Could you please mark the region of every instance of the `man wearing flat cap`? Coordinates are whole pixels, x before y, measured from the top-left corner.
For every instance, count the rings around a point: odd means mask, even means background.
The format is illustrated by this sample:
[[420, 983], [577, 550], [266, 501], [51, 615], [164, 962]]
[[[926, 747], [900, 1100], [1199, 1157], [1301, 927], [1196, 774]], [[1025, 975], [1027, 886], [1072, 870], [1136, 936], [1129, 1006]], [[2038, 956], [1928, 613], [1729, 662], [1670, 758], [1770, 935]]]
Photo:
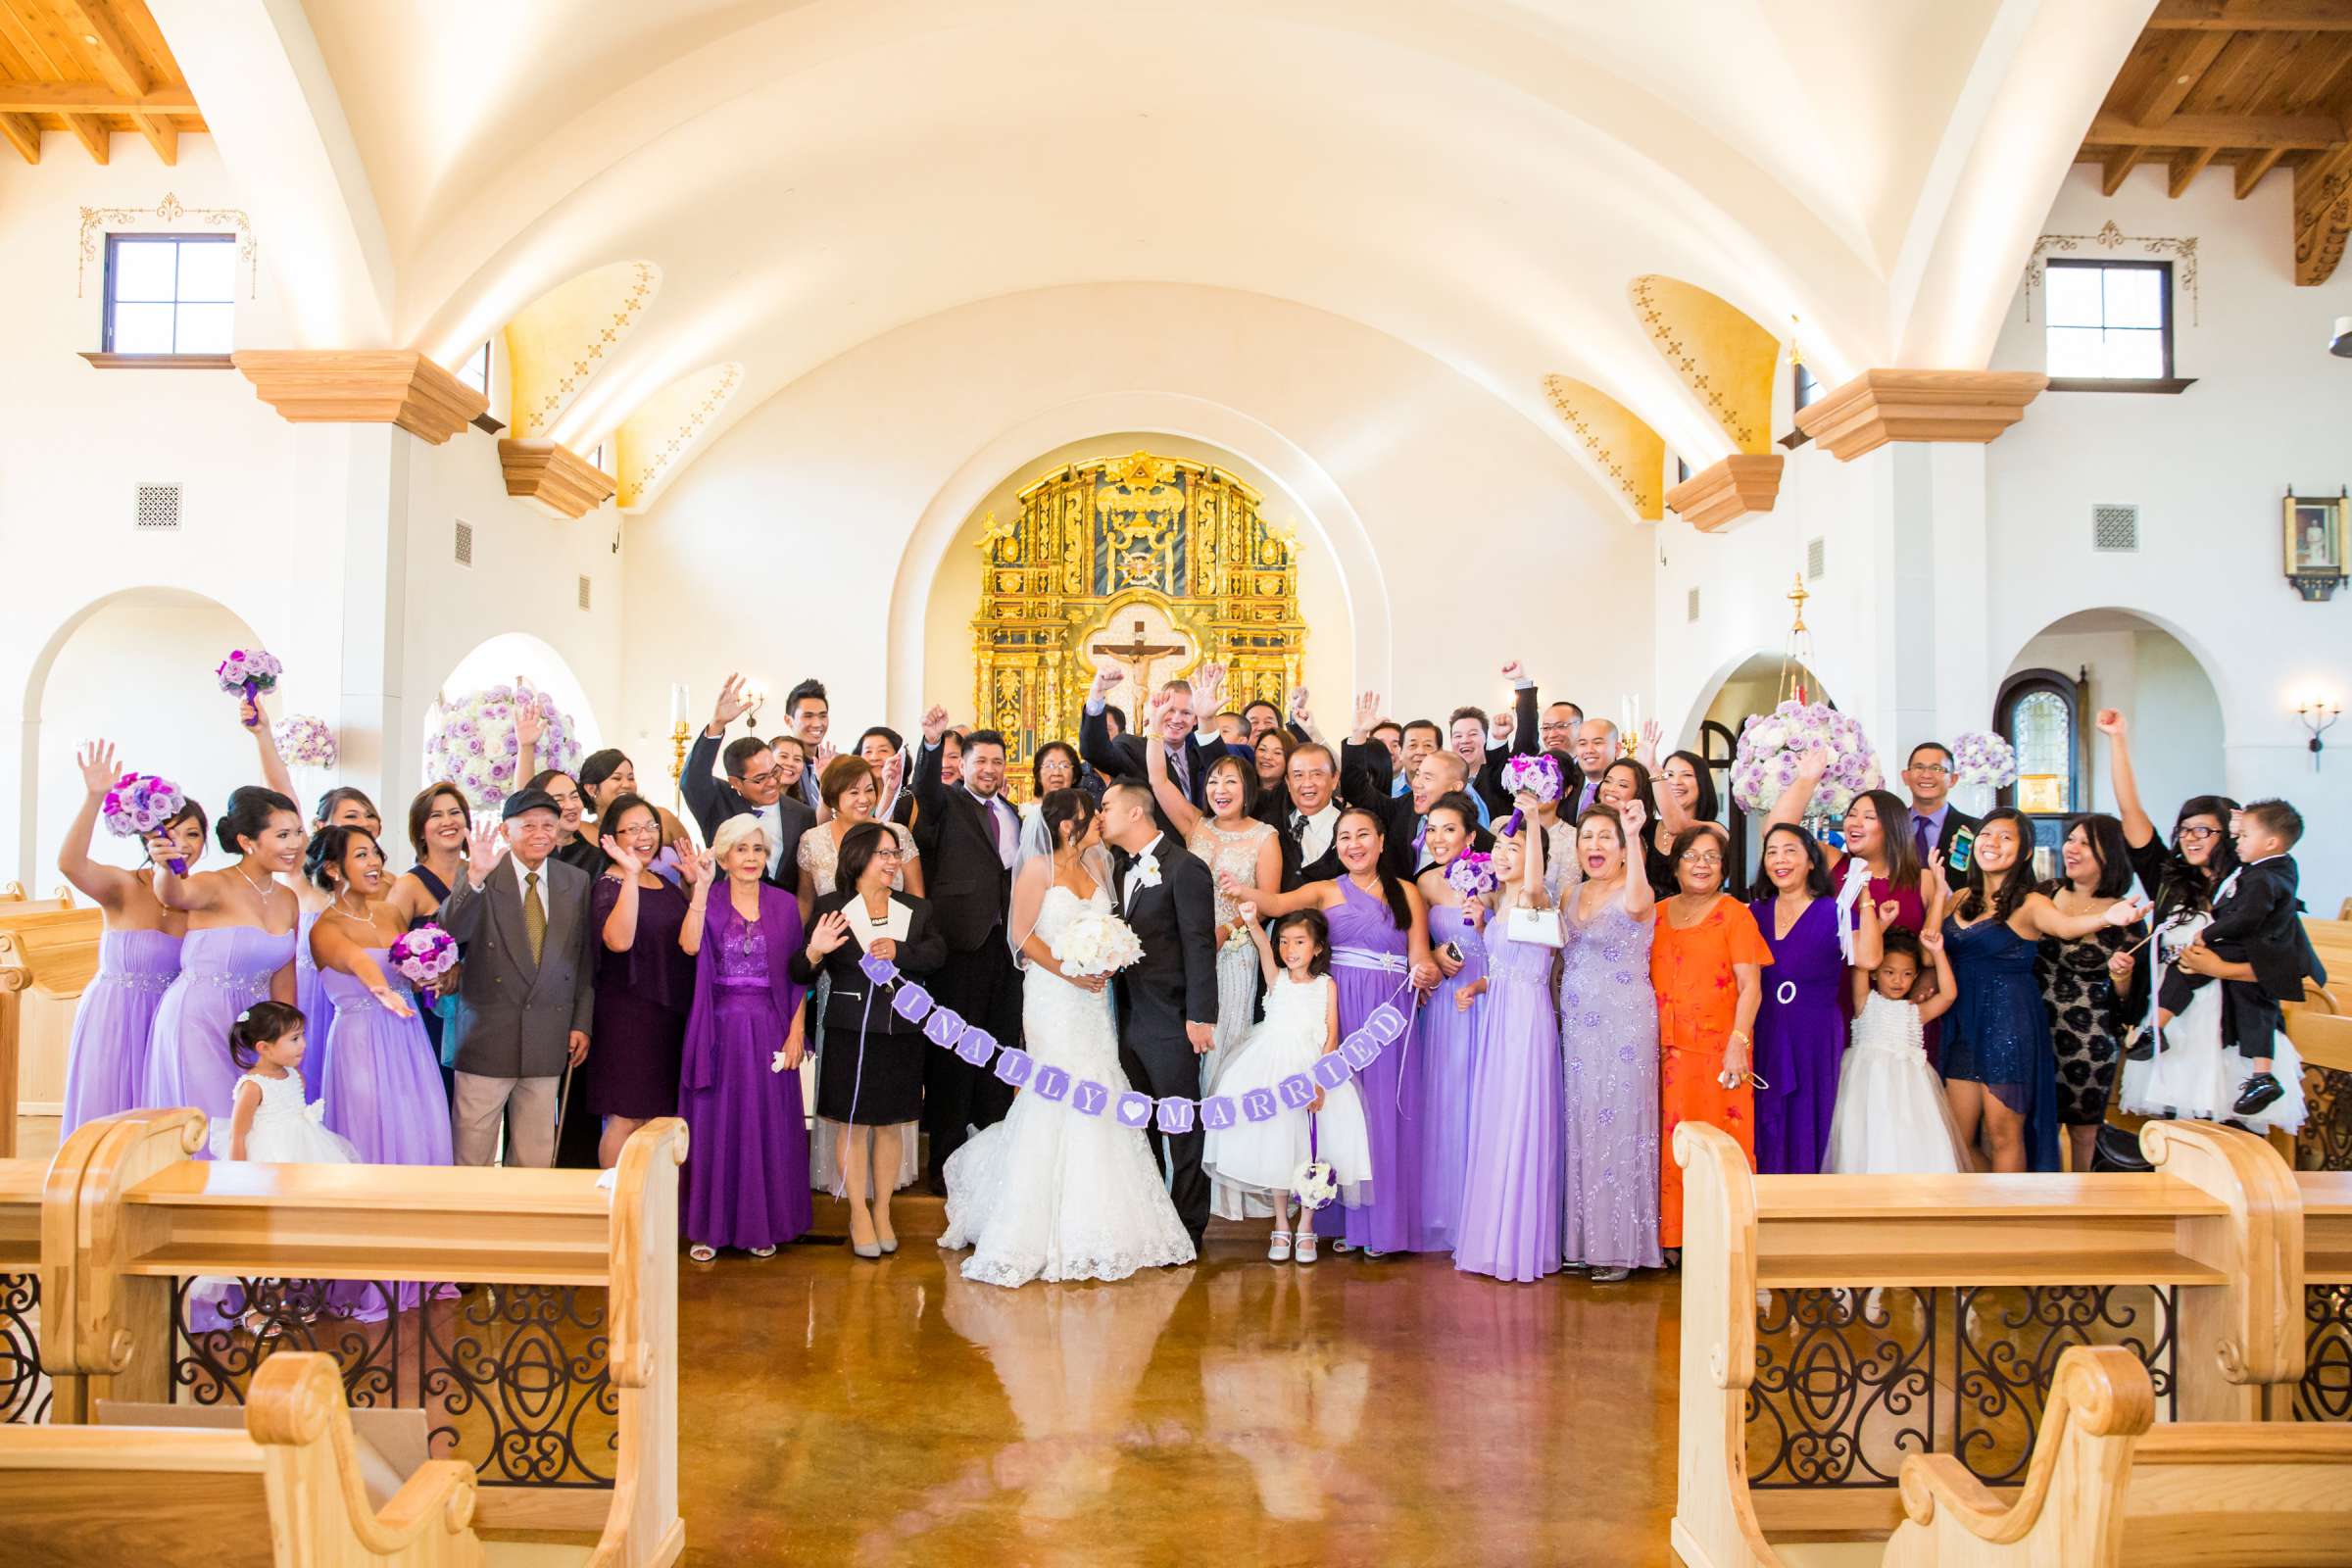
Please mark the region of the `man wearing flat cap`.
[[589, 1049], [593, 1004], [589, 874], [554, 858], [560, 823], [557, 805], [545, 791], [525, 788], [507, 799], [498, 826], [482, 821], [473, 831], [466, 873], [440, 906], [436, 920], [467, 950], [455, 1010], [446, 1025], [445, 1044], [454, 1056], [453, 1138], [458, 1165], [488, 1165], [496, 1158], [501, 1118], [507, 1126], [506, 1165], [547, 1167], [553, 1162], [561, 1079], [567, 1065], [577, 1066]]

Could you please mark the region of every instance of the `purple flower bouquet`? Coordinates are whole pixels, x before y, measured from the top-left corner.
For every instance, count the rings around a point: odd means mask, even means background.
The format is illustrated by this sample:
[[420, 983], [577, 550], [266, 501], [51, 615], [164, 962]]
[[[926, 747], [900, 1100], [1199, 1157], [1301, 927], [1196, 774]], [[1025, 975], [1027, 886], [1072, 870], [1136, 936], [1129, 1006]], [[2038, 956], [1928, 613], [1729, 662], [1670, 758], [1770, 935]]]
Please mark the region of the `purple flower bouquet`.
[[582, 746], [576, 720], [559, 709], [552, 697], [518, 681], [515, 685], [498, 685], [436, 704], [426, 740], [425, 760], [428, 777], [455, 784], [476, 808], [497, 808], [515, 787], [515, 764], [520, 748], [515, 722], [518, 711], [526, 708], [538, 716], [542, 730], [533, 755], [536, 767], [574, 772], [581, 761]]
[[257, 705], [259, 694], [273, 690], [283, 672], [283, 665], [276, 657], [263, 650], [236, 649], [218, 666], [216, 672], [222, 690]]
[[[1558, 764], [1550, 755], [1539, 754], [1513, 756], [1504, 765], [1501, 774], [1502, 787], [1515, 797], [1522, 793], [1531, 794], [1540, 802], [1546, 804], [1558, 800], [1563, 792], [1564, 780]], [[1516, 809], [1502, 831], [1505, 836], [1515, 836], [1522, 825], [1523, 812]]]
[[1455, 858], [1446, 868], [1446, 879], [1466, 901], [1480, 898], [1493, 892], [1498, 886], [1498, 877], [1494, 867], [1492, 856], [1478, 851], [1467, 851]]
[[[185, 798], [177, 786], [159, 776], [125, 772], [102, 800], [101, 815], [111, 834], [121, 837], [144, 839], [157, 832], [184, 808]], [[174, 876], [186, 874], [185, 860], [174, 856], [168, 865]]]
[[428, 921], [414, 926], [395, 940], [388, 951], [388, 956], [397, 971], [427, 994], [439, 998], [440, 986], [461, 961], [458, 944], [444, 929]]
[[2013, 747], [2004, 737], [1990, 731], [1967, 731], [1955, 737], [1953, 752], [1956, 784], [1965, 787], [1980, 787], [1998, 790], [2014, 784], [2018, 776], [2017, 757]]
[[1769, 713], [1750, 716], [1740, 734], [1732, 772], [1733, 800], [1752, 811], [1770, 811], [1784, 791], [1795, 783], [1801, 758], [1818, 748], [1829, 753], [1830, 762], [1809, 805], [1808, 815], [1841, 817], [1855, 796], [1882, 786], [1883, 778], [1875, 752], [1859, 724], [1852, 717], [1823, 704], [1802, 705], [1787, 700]]

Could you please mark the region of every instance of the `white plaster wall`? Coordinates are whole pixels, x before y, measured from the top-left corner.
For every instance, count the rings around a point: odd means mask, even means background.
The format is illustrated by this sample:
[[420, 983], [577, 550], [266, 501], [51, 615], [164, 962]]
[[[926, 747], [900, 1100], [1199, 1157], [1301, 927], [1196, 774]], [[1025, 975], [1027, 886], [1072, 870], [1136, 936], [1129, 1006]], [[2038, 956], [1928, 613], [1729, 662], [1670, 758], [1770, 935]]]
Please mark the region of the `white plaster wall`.
[[[2299, 855], [2308, 904], [2328, 913], [2352, 889], [2352, 762], [2314, 770], [2293, 708], [2306, 693], [2352, 694], [2352, 594], [2306, 606], [2281, 577], [2279, 501], [2289, 483], [2302, 492], [2333, 494], [2352, 477], [2352, 367], [2325, 352], [2331, 318], [2352, 312], [2352, 269], [2315, 289], [2292, 284], [2289, 180], [2276, 175], [2241, 204], [2226, 172], [2208, 171], [2180, 201], [2168, 199], [2163, 169], [2135, 170], [2113, 200], [2100, 196], [2095, 170], [2071, 173], [2044, 226], [2046, 232], [2093, 235], [2111, 219], [2125, 235], [2195, 237], [2200, 284], [2194, 308], [2176, 269], [2177, 371], [2198, 382], [2180, 396], [2044, 393], [2018, 425], [1987, 449], [1987, 540], [1996, 587], [1985, 607], [1990, 652], [1999, 664], [2063, 614], [2111, 606], [2136, 612], [2177, 634], [2211, 678], [2219, 698], [2226, 757], [2191, 784], [2183, 772], [2167, 800], [2148, 790], [2150, 813], [2167, 820], [2180, 794], [2222, 790], [2242, 800], [2281, 793], [2315, 824]], [[2106, 501], [2139, 505], [2142, 548], [2135, 556], [2091, 553], [2090, 508]], [[1995, 368], [2040, 369], [2045, 363], [2038, 296], [2031, 325], [2021, 297], [2002, 331]], [[2132, 705], [2138, 730], [2173, 736], [2177, 747], [2205, 745], [2182, 712], [2161, 700], [2162, 682]]]
[[[2192, 655], [2168, 632], [2120, 625], [2107, 630], [2048, 632], [2032, 639], [2012, 660], [2004, 677], [2032, 668], [2051, 668], [2070, 678], [2088, 671], [2088, 701], [2082, 717], [2086, 728], [2098, 708], [2115, 707], [2133, 716], [2132, 763], [2144, 805], [2167, 830], [2178, 803], [2193, 795], [2212, 792], [2227, 767], [2221, 708], [2212, 684]], [[2088, 734], [2088, 808], [2113, 813], [2117, 807], [2104, 738]]]
[[[1443, 711], [1464, 697], [1493, 693], [1503, 662], [1522, 657], [1549, 685], [1584, 696], [1642, 689], [1650, 641], [1648, 529], [1587, 509], [1590, 481], [1554, 435], [1426, 355], [1353, 322], [1261, 296], [1172, 285], [1090, 285], [998, 298], [917, 321], [845, 354], [740, 418], [629, 530], [631, 566], [622, 733], [645, 737], [667, 725], [667, 683], [691, 682], [698, 720], [726, 670], [743, 667], [781, 687], [811, 671], [829, 682], [837, 731], [900, 712], [940, 676], [923, 628], [932, 592], [960, 591], [943, 571], [974, 506], [1034, 457], [1099, 433], [1150, 431], [1206, 442], [1256, 467], [1298, 511], [1302, 540], [1336, 564], [1353, 640], [1353, 667], [1324, 677], [1313, 662], [1334, 639], [1308, 642], [1321, 718], [1344, 723], [1341, 692], [1375, 686], [1393, 712]], [[1133, 417], [1145, 405], [1164, 410], [1165, 419]]]

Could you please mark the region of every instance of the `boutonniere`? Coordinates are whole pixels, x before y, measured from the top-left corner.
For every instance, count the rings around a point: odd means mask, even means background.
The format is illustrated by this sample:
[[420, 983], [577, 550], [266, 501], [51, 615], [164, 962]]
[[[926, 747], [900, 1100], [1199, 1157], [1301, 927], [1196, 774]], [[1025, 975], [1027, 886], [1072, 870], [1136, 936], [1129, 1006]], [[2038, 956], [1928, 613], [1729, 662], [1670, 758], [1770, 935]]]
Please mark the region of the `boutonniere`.
[[1161, 880], [1159, 863], [1154, 856], [1147, 852], [1138, 858], [1135, 864], [1133, 878], [1136, 887], [1147, 889], [1158, 886]]

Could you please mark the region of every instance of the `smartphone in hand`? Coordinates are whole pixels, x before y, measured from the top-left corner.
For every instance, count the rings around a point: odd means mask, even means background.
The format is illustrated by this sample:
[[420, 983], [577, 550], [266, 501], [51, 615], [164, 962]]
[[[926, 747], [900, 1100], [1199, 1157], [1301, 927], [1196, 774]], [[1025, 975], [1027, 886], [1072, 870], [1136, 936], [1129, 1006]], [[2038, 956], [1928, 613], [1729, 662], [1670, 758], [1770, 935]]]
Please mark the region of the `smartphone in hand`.
[[1973, 860], [1973, 848], [1977, 831], [1972, 827], [1964, 826], [1955, 832], [1946, 859], [1947, 865], [1955, 872], [1964, 874], [1970, 870]]

